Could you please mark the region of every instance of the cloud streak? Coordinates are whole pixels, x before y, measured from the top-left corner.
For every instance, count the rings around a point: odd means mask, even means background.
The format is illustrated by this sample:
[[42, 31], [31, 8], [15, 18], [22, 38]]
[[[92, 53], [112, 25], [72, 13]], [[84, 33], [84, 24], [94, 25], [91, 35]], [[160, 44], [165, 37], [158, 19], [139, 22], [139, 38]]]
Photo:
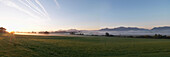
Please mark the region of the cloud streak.
[[44, 12], [49, 19], [49, 17], [48, 13], [42, 4], [37, 0], [34, 1], [41, 7], [41, 8]]
[[60, 6], [57, 0], [54, 0], [55, 3], [58, 9], [59, 8], [60, 10]]
[[35, 18], [39, 18], [39, 17], [30, 12], [29, 11], [22, 8], [13, 2], [9, 0], [0, 0], [0, 2], [10, 7], [16, 8], [17, 9], [31, 16]]
[[[49, 15], [46, 9], [40, 1], [41, 0], [15, 0], [16, 1], [17, 1], [23, 5], [18, 5], [18, 4], [14, 2], [14, 0], [4, 0], [0, 0], [0, 3], [4, 3], [3, 4], [13, 8], [17, 9], [22, 12], [27, 14], [28, 15], [37, 19], [43, 19], [41, 18], [46, 19], [50, 19]], [[60, 9], [60, 6], [58, 2], [56, 1], [58, 0], [53, 0], [55, 3], [58, 9], [59, 7]], [[27, 8], [23, 8], [23, 6], [25, 7]]]
[[38, 11], [43, 15], [46, 16], [46, 14], [42, 11], [35, 5], [34, 6], [34, 2], [33, 4], [30, 0], [26, 0], [27, 3], [32, 7]]
[[29, 8], [34, 12], [40, 15], [41, 15], [41, 13], [32, 8], [32, 7], [24, 2], [22, 1], [24, 0], [17, 0], [24, 5]]

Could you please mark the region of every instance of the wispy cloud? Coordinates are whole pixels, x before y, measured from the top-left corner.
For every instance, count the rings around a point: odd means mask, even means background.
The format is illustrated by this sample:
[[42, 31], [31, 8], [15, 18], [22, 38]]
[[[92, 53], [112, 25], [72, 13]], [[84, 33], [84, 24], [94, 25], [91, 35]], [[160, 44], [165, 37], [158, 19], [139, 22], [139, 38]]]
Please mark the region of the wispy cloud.
[[[42, 18], [50, 19], [49, 15], [46, 9], [42, 3], [41, 4], [40, 0], [15, 0], [22, 4], [22, 5], [19, 5], [12, 0], [0, 0], [0, 3], [4, 3], [2, 4], [6, 5], [10, 7], [14, 7], [12, 8], [18, 9], [18, 10], [23, 12], [30, 16], [34, 17], [35, 18], [41, 19]], [[54, 0], [55, 4], [56, 4], [57, 8], [60, 8], [60, 6], [58, 2], [56, 1], [58, 0]], [[28, 7], [26, 8], [28, 9], [24, 8], [24, 7]], [[25, 6], [23, 7], [21, 6]], [[34, 2], [36, 3], [33, 3]]]
[[9, 0], [0, 0], [0, 2], [10, 7], [16, 8], [17, 9], [31, 16], [35, 18], [39, 18], [39, 17], [29, 11], [24, 9], [13, 2]]
[[56, 4], [57, 8], [60, 8], [60, 6], [57, 0], [54, 0], [55, 4]]
[[29, 5], [24, 2], [22, 1], [24, 0], [17, 0], [24, 5], [29, 8], [36, 13], [40, 15], [43, 15], [41, 13], [34, 9]]
[[[4, 20], [0, 22], [3, 24], [8, 24], [9, 28], [12, 26], [16, 26], [17, 28], [17, 25], [19, 29], [21, 29], [25, 28], [24, 31], [25, 29], [28, 30], [26, 29], [30, 30], [27, 28], [31, 28], [38, 29], [34, 27], [37, 27], [41, 29], [44, 29], [41, 27], [48, 26], [50, 25], [47, 23], [51, 21], [51, 19], [48, 12], [46, 7], [44, 6], [47, 4], [43, 4], [42, 1], [43, 0], [0, 0], [0, 5], [2, 5], [2, 7], [0, 7], [1, 8], [7, 8], [5, 9], [12, 8], [12, 9], [10, 9], [8, 9], [12, 11], [6, 12], [9, 10], [7, 10], [2, 9], [1, 12], [3, 11], [5, 12], [1, 13], [2, 17], [0, 18]], [[56, 4], [59, 9], [60, 7], [57, 1], [55, 1]], [[51, 3], [51, 2], [55, 2], [52, 0], [45, 0]], [[14, 8], [15, 9], [17, 10], [14, 10], [15, 11], [19, 12], [18, 13], [17, 15], [16, 12], [13, 12], [13, 10]], [[21, 20], [23, 21], [18, 21]], [[47, 28], [48, 30], [48, 27]]]
[[37, 0], [34, 1], [41, 7], [41, 8], [44, 12], [49, 19], [49, 17], [48, 13], [42, 4]]
[[26, 0], [27, 3], [32, 7], [38, 11], [43, 15], [46, 16], [46, 15], [43, 11], [39, 10], [41, 9], [39, 8], [33, 3], [29, 0]]

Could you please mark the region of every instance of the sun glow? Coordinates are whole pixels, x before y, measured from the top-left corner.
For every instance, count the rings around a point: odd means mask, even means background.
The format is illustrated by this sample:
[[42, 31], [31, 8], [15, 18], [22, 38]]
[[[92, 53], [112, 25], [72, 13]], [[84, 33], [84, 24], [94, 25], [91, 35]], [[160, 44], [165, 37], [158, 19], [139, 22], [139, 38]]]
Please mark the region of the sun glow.
[[8, 33], [14, 34], [16, 32], [12, 31]]
[[5, 30], [10, 33], [15, 31], [12, 30]]

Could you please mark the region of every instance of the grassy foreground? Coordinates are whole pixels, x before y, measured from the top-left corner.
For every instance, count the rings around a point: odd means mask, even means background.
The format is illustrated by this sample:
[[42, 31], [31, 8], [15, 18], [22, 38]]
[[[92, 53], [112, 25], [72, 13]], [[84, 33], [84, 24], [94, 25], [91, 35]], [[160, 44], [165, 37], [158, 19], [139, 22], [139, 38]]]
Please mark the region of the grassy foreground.
[[170, 39], [144, 39], [126, 38], [121, 38], [109, 37], [89, 36], [79, 37], [73, 36], [75, 37], [67, 36], [29, 36], [19, 35], [15, 35], [15, 37], [12, 41], [7, 35], [5, 36], [0, 36], [0, 57], [170, 57]]

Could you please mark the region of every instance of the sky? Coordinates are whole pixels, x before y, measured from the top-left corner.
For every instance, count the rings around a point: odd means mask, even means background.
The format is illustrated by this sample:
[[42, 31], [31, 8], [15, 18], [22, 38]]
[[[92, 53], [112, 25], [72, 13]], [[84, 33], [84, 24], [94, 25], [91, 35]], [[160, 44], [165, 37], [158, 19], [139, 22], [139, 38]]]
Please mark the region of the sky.
[[69, 29], [88, 30], [97, 30], [103, 28], [111, 28], [123, 26], [128, 27], [137, 27], [150, 29], [154, 27], [163, 26], [169, 26], [170, 24], [170, 0], [0, 0], [0, 27], [4, 27], [7, 28], [7, 31], [48, 31], [65, 30]]

